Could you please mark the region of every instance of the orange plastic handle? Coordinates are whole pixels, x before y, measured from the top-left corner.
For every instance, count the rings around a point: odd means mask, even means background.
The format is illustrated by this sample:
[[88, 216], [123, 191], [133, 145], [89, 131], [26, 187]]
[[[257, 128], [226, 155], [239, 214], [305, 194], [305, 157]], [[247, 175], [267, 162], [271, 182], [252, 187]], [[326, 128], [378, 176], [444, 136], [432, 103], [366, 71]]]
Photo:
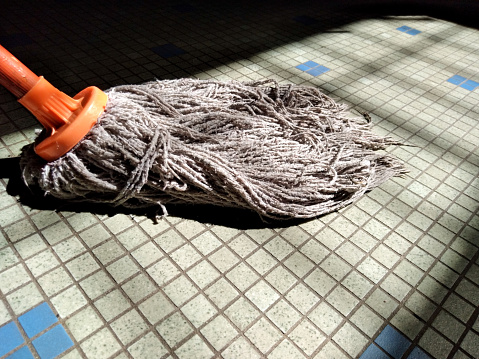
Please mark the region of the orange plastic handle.
[[0, 84], [12, 93], [18, 99], [25, 95], [38, 81], [39, 77], [36, 75], [17, 59], [7, 50], [2, 46], [0, 44]]
[[106, 94], [96, 87], [88, 87], [72, 98], [54, 87], [42, 77], [38, 77], [4, 48], [0, 44], [0, 84], [9, 90], [12, 94], [16, 96], [19, 102], [30, 111], [45, 128], [49, 136], [35, 146], [35, 152], [47, 161], [53, 161], [70, 151], [91, 129], [105, 109], [108, 98]]

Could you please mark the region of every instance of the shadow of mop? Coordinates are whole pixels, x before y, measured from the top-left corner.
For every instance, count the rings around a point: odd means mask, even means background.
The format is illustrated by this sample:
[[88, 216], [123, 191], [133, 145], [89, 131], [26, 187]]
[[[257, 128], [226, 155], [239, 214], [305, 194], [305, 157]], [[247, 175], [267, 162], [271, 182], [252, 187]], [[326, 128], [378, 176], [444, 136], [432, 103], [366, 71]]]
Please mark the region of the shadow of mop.
[[[106, 204], [86, 202], [61, 200], [45, 194], [37, 188], [27, 187], [22, 178], [19, 163], [20, 157], [0, 159], [0, 178], [8, 179], [7, 192], [10, 196], [17, 197], [21, 204], [35, 210], [47, 210], [61, 212], [88, 213], [111, 216], [122, 214], [145, 217], [155, 222], [162, 220], [158, 216], [162, 215], [161, 209], [157, 207], [137, 208], [131, 208]], [[218, 225], [242, 230], [266, 228], [283, 228], [310, 221], [306, 219], [298, 219], [276, 220], [261, 217], [256, 212], [247, 209], [224, 207], [212, 205], [200, 205], [188, 203], [166, 204], [169, 216], [193, 220], [206, 224]]]

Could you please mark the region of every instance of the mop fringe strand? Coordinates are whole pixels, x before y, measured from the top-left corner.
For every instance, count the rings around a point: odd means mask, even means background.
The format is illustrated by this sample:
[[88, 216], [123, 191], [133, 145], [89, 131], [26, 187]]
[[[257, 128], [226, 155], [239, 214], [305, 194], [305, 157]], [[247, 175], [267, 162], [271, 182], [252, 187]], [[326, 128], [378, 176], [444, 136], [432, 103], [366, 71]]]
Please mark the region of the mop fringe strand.
[[279, 218], [311, 218], [337, 210], [355, 201], [365, 193], [394, 176], [401, 176], [407, 172], [401, 161], [384, 151], [389, 145], [400, 145], [394, 139], [373, 134], [367, 121], [362, 117], [352, 117], [345, 105], [339, 104], [315, 88], [295, 85], [280, 85], [272, 80], [245, 83], [190, 79], [155, 81], [140, 85], [119, 86], [106, 91], [109, 99], [105, 111], [86, 137], [68, 153], [49, 164], [33, 153], [33, 144], [23, 148], [21, 165], [24, 181], [30, 186], [37, 186], [47, 194], [61, 199], [108, 203], [114, 206], [139, 207], [156, 206], [164, 210], [167, 203], [211, 204], [252, 209], [264, 217]]

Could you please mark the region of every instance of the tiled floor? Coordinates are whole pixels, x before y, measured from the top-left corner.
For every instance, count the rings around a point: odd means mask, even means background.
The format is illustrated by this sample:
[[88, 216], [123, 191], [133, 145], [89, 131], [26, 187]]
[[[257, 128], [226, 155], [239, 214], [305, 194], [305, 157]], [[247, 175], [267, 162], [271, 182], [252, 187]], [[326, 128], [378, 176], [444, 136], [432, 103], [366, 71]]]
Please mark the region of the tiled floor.
[[2, 8], [0, 15], [0, 42], [37, 73], [72, 96], [90, 84], [103, 88], [158, 79], [189, 77], [250, 80], [271, 76], [283, 82], [313, 85], [356, 110], [370, 112], [375, 133], [394, 136], [409, 145], [390, 149], [411, 169], [408, 177], [391, 180], [342, 211], [302, 223], [265, 224], [249, 213], [182, 208], [157, 223], [139, 214], [107, 212], [104, 208], [78, 207], [34, 199], [22, 190], [15, 169], [20, 148], [35, 137], [36, 122], [4, 89], [0, 89], [0, 358], [8, 358], [164, 358], [444, 358], [479, 358], [479, 178], [479, 30], [455, 22], [422, 14], [395, 17], [394, 13], [374, 14], [375, 7], [354, 8], [314, 2], [208, 2], [108, 1], [96, 2], [45, 1], [22, 6], [18, 0]]

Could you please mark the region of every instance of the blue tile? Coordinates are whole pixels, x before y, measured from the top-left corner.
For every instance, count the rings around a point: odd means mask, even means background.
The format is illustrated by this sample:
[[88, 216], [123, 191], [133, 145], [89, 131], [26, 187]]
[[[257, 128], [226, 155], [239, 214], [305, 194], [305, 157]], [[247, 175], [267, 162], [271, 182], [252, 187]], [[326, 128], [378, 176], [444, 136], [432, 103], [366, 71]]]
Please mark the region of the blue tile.
[[11, 322], [7, 324], [0, 328], [0, 357], [6, 354], [17, 347], [21, 345], [24, 341], [22, 336], [19, 330], [14, 322]]
[[479, 83], [471, 80], [467, 80], [467, 81], [461, 84], [460, 87], [461, 87], [468, 90], [472, 91], [477, 87], [479, 86]]
[[19, 321], [26, 333], [29, 338], [31, 338], [37, 334], [44, 330], [53, 324], [57, 322], [57, 318], [50, 308], [47, 303], [43, 303], [18, 318]]
[[389, 325], [387, 325], [375, 340], [375, 342], [395, 359], [400, 359], [405, 352], [409, 347], [411, 343], [406, 337], [397, 331]]
[[186, 51], [178, 47], [173, 44], [169, 43], [170, 44], [166, 44], [155, 47], [151, 49], [154, 52], [164, 58], [168, 58], [180, 55], [186, 53]]
[[374, 344], [371, 344], [364, 352], [359, 359], [389, 359], [391, 358]]
[[318, 20], [308, 16], [304, 15], [293, 18], [295, 21], [301, 23], [305, 25], [313, 25], [318, 23], [319, 22]]
[[72, 341], [62, 326], [63, 325], [58, 325], [53, 328], [33, 341], [32, 343], [35, 348], [41, 359], [52, 359], [59, 355], [65, 351], [73, 345]]
[[407, 26], [402, 26], [396, 29], [403, 32], [409, 31], [407, 30], [411, 30], [413, 29]]
[[406, 33], [410, 35], [414, 35], [413, 36], [418, 34], [422, 32], [421, 31], [414, 29], [407, 31]]
[[466, 80], [468, 80], [467, 79], [463, 77], [458, 75], [455, 75], [453, 76], [446, 81], [449, 82], [455, 85], [459, 85], [460, 84]]
[[430, 359], [432, 358], [428, 355], [418, 347], [415, 347], [408, 357], [407, 359]]
[[9, 356], [4, 359], [34, 359], [34, 357], [28, 348], [29, 347], [24, 346]]
[[313, 76], [317, 76], [330, 70], [330, 69], [327, 68], [323, 66], [319, 66], [307, 71], [305, 71], [309, 74]]
[[303, 64], [299, 64], [301, 65], [296, 66], [296, 68], [302, 71], [306, 71], [311, 69], [311, 68]]
[[304, 63], [304, 65], [310, 68], [313, 68], [319, 66], [319, 64], [313, 61], [308, 61]]

